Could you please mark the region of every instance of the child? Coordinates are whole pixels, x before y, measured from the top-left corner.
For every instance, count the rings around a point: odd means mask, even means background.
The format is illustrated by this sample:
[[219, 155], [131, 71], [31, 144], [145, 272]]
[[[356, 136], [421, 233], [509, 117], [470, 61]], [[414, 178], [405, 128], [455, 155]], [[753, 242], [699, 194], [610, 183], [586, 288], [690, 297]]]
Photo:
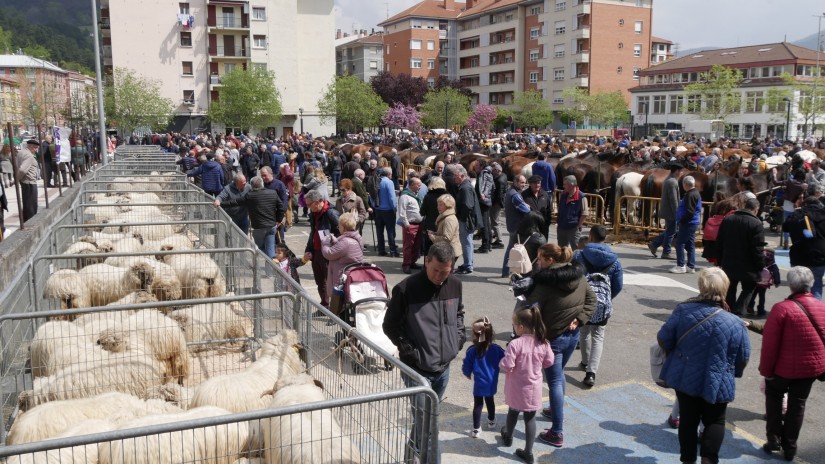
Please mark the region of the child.
[[286, 244], [282, 243], [277, 243], [275, 250], [275, 256], [273, 260], [278, 267], [291, 277], [296, 283], [300, 284], [300, 278], [297, 271], [297, 267], [304, 265], [308, 261], [303, 258], [296, 257]]
[[501, 429], [501, 436], [505, 446], [511, 446], [513, 432], [520, 412], [524, 413], [526, 443], [524, 449], [517, 449], [515, 455], [528, 463], [534, 463], [532, 448], [536, 435], [536, 413], [542, 406], [543, 369], [553, 366], [554, 357], [550, 344], [545, 341], [545, 329], [538, 304], [518, 310], [513, 314], [513, 325], [518, 337], [510, 342], [500, 366], [505, 373], [505, 402], [509, 407], [506, 426]]
[[[765, 304], [766, 290], [772, 286], [778, 287], [781, 283], [781, 278], [778, 267], [775, 262], [775, 253], [773, 249], [766, 247], [763, 251], [763, 262], [764, 268], [760, 275], [755, 295], [751, 300], [746, 311], [750, 316], [754, 315], [754, 308], [756, 305], [756, 317], [766, 317]], [[756, 304], [757, 297], [759, 300], [758, 306]]]
[[495, 408], [494, 397], [497, 391], [499, 372], [499, 364], [504, 355], [504, 350], [493, 342], [493, 331], [489, 318], [485, 317], [474, 322], [472, 326], [473, 334], [473, 346], [468, 347], [462, 367], [463, 374], [468, 378], [474, 377], [473, 394], [474, 398], [472, 438], [477, 438], [480, 432], [482, 407], [486, 403], [488, 418], [488, 426], [492, 429], [495, 425]]
[[589, 237], [585, 236], [581, 236], [577, 244], [577, 250], [583, 250], [585, 247], [589, 242]]

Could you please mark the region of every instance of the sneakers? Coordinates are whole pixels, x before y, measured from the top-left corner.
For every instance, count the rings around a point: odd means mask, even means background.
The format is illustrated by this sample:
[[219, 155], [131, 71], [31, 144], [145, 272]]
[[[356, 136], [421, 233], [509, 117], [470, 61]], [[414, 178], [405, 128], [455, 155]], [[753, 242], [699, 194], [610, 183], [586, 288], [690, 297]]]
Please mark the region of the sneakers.
[[582, 371], [586, 371], [587, 367], [587, 364], [583, 362], [581, 362], [579, 363], [579, 367]]
[[480, 433], [480, 429], [473, 429], [470, 434], [471, 437], [474, 438], [478, 438], [478, 437]]
[[779, 443], [775, 442], [767, 441], [762, 447], [762, 448], [766, 453], [771, 454], [772, 452], [779, 451], [781, 448]]
[[529, 464], [533, 464], [534, 462], [534, 457], [532, 453], [527, 453], [523, 450], [522, 449], [518, 449], [515, 451], [515, 455], [520, 458], [525, 462]]
[[670, 416], [669, 416], [667, 420], [667, 424], [673, 429], [678, 429], [680, 423], [680, 419], [679, 418], [675, 418], [674, 419], [672, 415]]
[[545, 418], [552, 419], [552, 410], [549, 406], [548, 408], [543, 408], [541, 412], [541, 413]]
[[687, 271], [686, 266], [677, 266], [679, 265], [672, 267], [669, 271], [670, 273], [677, 274], [683, 274], [687, 273]]
[[455, 271], [455, 274], [462, 275], [472, 274], [474, 270], [466, 268], [462, 268]]
[[490, 420], [489, 419], [487, 424], [489, 429], [494, 429], [496, 425], [496, 420], [494, 419]]
[[554, 447], [561, 448], [564, 444], [563, 437], [563, 433], [556, 433], [549, 429], [548, 429], [538, 435], [539, 440], [550, 445]]
[[589, 387], [593, 387], [595, 384], [595, 373], [588, 372], [585, 377], [583, 381], [583, 384]]
[[496, 241], [491, 244], [491, 248], [494, 249], [501, 249], [505, 248], [505, 245], [500, 241]]
[[650, 243], [647, 245], [654, 258], [657, 257], [657, 248], [659, 248], [655, 246], [651, 243]]
[[502, 427], [500, 433], [503, 443], [505, 447], [509, 447], [512, 446], [513, 439], [512, 435], [507, 435], [506, 431], [506, 427]]
[[665, 254], [663, 253], [661, 257], [661, 259], [671, 260], [675, 260], [676, 258], [675, 256], [669, 253]]
[[696, 271], [696, 269], [695, 268], [687, 267], [686, 270], [686, 272], [690, 274], [694, 274]]

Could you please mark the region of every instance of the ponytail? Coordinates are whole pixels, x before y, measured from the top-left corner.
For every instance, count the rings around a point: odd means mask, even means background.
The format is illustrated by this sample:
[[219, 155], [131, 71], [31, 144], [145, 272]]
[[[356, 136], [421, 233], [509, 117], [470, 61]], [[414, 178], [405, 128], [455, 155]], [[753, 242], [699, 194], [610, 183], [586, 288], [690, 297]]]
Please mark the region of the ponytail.
[[533, 326], [534, 335], [541, 341], [545, 341], [546, 335], [546, 329], [543, 320], [540, 308], [538, 304], [533, 304], [529, 309], [531, 313]]

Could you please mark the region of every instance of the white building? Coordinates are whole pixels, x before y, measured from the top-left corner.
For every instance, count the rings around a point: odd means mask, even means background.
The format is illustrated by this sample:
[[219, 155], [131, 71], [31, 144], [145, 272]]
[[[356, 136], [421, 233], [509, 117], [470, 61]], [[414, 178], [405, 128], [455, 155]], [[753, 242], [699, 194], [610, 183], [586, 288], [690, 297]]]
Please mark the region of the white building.
[[[260, 66], [274, 72], [282, 100], [283, 118], [263, 128], [248, 128], [252, 133], [265, 132], [280, 136], [302, 131], [318, 135], [327, 135], [334, 132], [335, 124], [322, 124], [316, 103], [335, 75], [334, 24], [333, 0], [263, 0], [253, 3], [246, 0], [192, 0], [188, 2], [169, 2], [162, 0], [101, 0], [101, 13], [104, 65], [109, 73], [115, 67], [128, 67], [145, 77], [160, 80], [162, 96], [172, 100], [176, 105], [174, 129], [182, 131], [206, 127], [205, 118], [211, 103], [220, 97], [221, 77], [236, 67], [246, 68]], [[213, 123], [212, 131], [223, 132], [227, 128]]]

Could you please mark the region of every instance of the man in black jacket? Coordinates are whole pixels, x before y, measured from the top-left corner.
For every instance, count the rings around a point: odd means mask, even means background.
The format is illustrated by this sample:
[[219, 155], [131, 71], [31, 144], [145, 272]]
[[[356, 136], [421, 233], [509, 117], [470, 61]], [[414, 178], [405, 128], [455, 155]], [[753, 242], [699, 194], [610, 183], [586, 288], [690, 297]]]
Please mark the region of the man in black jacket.
[[339, 216], [338, 210], [331, 206], [328, 201], [323, 198], [323, 194], [317, 190], [311, 190], [305, 194], [305, 201], [310, 212], [309, 216], [310, 230], [304, 256], [305, 260], [311, 260], [313, 273], [321, 301], [321, 305], [328, 308], [330, 295], [326, 294], [326, 286], [328, 270], [328, 261], [322, 254], [322, 237], [331, 234], [339, 236], [338, 220]]
[[814, 282], [811, 291], [817, 299], [821, 299], [823, 286], [822, 279], [825, 272], [825, 207], [817, 196], [810, 196], [805, 199], [802, 207], [790, 215], [783, 224], [783, 232], [789, 233], [793, 244], [789, 253], [791, 266], [803, 266], [808, 268], [813, 272]]
[[541, 231], [546, 240], [548, 237], [552, 214], [552, 200], [547, 191], [542, 189], [542, 178], [537, 175], [533, 175], [528, 180], [528, 188], [522, 194], [525, 203], [529, 206], [531, 210], [540, 214], [544, 220], [545, 228]]
[[285, 217], [285, 209], [276, 192], [265, 188], [262, 177], [255, 176], [250, 181], [251, 190], [243, 194], [239, 198], [222, 202], [217, 198], [213, 205], [235, 206], [242, 205], [246, 207], [249, 214], [250, 222], [253, 228], [253, 238], [258, 248], [262, 251], [271, 259], [275, 257], [275, 235], [279, 226], [283, 225]]
[[474, 251], [476, 253], [490, 253], [491, 247], [490, 208], [491, 210], [494, 185], [494, 178], [492, 172], [492, 167], [487, 165], [486, 160], [480, 159], [475, 163], [476, 180], [475, 191], [481, 215], [481, 220], [478, 225], [480, 230], [482, 241], [480, 248]]
[[[760, 272], [764, 266], [762, 251], [765, 243], [762, 221], [756, 217], [760, 205], [756, 198], [749, 198], [743, 208], [729, 215], [723, 220], [718, 232], [717, 242], [720, 265], [730, 280], [726, 301], [732, 312], [740, 316], [753, 298]], [[737, 299], [737, 286], [741, 283], [742, 290]], [[764, 317], [764, 311], [757, 316]]]
[[459, 223], [459, 237], [461, 244], [464, 264], [456, 269], [456, 274], [471, 274], [473, 270], [473, 233], [481, 222], [481, 214], [478, 200], [465, 168], [458, 163], [445, 169], [445, 181], [451, 181], [456, 189], [456, 217]]
[[507, 175], [503, 173], [501, 165], [496, 162], [492, 163], [493, 184], [492, 203], [490, 211], [491, 238], [493, 241], [490, 248], [497, 249], [505, 248], [499, 232], [499, 217], [504, 205], [504, 198], [508, 188], [508, 182]]

